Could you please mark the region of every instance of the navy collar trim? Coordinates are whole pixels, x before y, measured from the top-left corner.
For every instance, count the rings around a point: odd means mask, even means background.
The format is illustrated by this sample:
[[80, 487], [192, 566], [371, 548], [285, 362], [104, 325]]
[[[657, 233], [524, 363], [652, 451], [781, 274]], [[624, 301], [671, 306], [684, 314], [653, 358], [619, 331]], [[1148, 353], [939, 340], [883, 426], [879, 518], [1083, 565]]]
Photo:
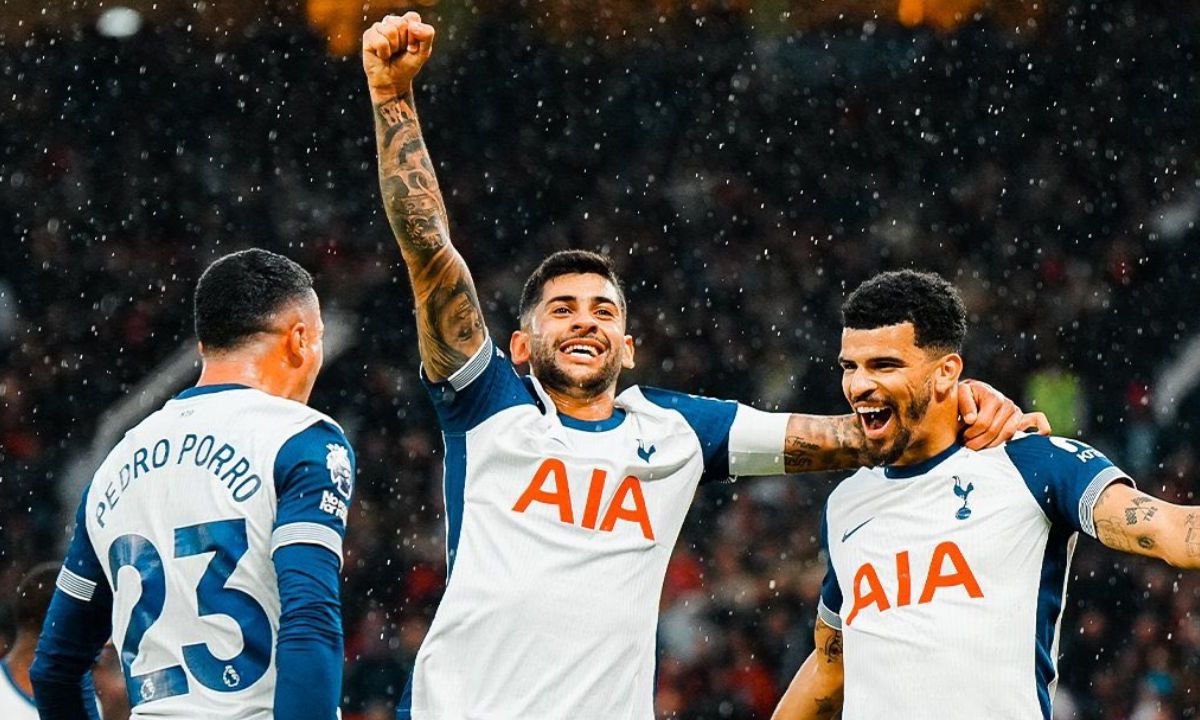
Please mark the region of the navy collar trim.
[[174, 399], [179, 400], [230, 390], [249, 389], [249, 386], [235, 383], [225, 383], [190, 387], [186, 389], [175, 396]]
[[902, 466], [887, 466], [883, 468], [884, 476], [894, 479], [903, 479], [915, 477], [926, 473], [959, 451], [963, 446], [956, 442], [939, 453], [927, 459], [912, 465]]
[[614, 408], [613, 415], [603, 420], [581, 420], [564, 414], [560, 412], [558, 416], [562, 425], [572, 429], [590, 432], [602, 432], [614, 429], [622, 424], [627, 414], [623, 408]]

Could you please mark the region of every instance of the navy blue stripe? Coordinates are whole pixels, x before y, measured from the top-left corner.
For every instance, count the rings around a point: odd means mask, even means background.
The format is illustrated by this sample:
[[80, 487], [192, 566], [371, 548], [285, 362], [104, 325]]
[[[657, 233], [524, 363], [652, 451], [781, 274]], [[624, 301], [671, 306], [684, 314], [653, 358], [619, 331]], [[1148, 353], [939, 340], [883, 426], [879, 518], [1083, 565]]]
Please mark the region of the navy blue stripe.
[[1057, 658], [1052, 655], [1054, 637], [1061, 617], [1065, 579], [1069, 568], [1068, 549], [1074, 530], [1062, 525], [1054, 525], [1051, 529], [1044, 552], [1038, 593], [1035, 629], [1035, 674], [1037, 691], [1043, 720], [1051, 720], [1051, 708], [1050, 685], [1057, 676]]
[[627, 414], [625, 410], [620, 408], [614, 408], [613, 414], [608, 418], [601, 420], [582, 420], [564, 414], [560, 412], [558, 416], [562, 425], [569, 428], [590, 432], [601, 432], [611, 430], [621, 425]]
[[415, 672], [415, 668], [409, 673], [408, 678], [396, 711], [396, 716], [397, 720], [411, 720], [412, 716], [412, 695], [413, 681]]
[[884, 468], [885, 477], [896, 479], [906, 479], [925, 474], [960, 450], [963, 446], [957, 443], [953, 443], [946, 449], [927, 459], [911, 465], [903, 466], [888, 466]]
[[444, 497], [448, 528], [447, 537], [447, 578], [452, 573], [461, 532], [463, 520], [467, 464], [466, 453], [466, 438], [464, 434], [448, 434], [444, 435], [445, 449], [444, 484]]
[[185, 399], [229, 390], [250, 389], [249, 386], [235, 383], [226, 383], [222, 384], [217, 384], [198, 386], [192, 387], [184, 390], [175, 396], [174, 399]]

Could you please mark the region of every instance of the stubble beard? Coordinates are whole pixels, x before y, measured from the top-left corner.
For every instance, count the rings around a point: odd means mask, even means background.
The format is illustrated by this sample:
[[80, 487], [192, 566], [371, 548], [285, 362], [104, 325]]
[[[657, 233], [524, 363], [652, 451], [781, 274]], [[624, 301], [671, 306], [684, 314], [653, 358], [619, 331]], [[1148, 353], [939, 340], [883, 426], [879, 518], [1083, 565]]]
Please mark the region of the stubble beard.
[[619, 354], [608, 348], [608, 356], [604, 364], [593, 374], [582, 379], [573, 378], [557, 364], [556, 358], [558, 343], [544, 342], [536, 342], [530, 361], [531, 372], [545, 388], [577, 398], [587, 398], [601, 395], [614, 385], [621, 369]]
[[873, 466], [888, 466], [898, 461], [912, 443], [912, 427], [920, 423], [926, 414], [932, 397], [932, 381], [929, 381], [903, 414], [905, 422], [899, 429], [893, 442], [878, 448], [868, 448]]

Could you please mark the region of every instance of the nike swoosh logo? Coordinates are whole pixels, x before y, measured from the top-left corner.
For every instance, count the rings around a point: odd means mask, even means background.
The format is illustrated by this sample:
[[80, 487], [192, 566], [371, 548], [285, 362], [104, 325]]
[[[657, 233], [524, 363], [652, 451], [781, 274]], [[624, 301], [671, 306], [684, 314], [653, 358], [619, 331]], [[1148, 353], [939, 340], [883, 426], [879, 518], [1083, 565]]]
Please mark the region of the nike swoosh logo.
[[845, 542], [847, 539], [874, 519], [874, 517], [871, 517], [860, 524], [856, 527], [844, 533], [842, 538], [842, 542]]

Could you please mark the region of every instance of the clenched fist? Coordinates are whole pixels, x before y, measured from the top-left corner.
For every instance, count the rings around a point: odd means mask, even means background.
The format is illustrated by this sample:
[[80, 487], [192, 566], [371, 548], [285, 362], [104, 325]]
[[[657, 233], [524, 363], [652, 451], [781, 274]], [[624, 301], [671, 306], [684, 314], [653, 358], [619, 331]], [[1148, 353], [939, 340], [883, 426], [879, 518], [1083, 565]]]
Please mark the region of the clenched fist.
[[364, 33], [362, 59], [372, 97], [383, 99], [404, 95], [411, 90], [412, 81], [431, 54], [435, 32], [431, 25], [423, 23], [419, 14], [415, 12], [408, 12], [401, 16], [389, 15], [376, 23]]

